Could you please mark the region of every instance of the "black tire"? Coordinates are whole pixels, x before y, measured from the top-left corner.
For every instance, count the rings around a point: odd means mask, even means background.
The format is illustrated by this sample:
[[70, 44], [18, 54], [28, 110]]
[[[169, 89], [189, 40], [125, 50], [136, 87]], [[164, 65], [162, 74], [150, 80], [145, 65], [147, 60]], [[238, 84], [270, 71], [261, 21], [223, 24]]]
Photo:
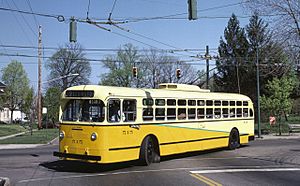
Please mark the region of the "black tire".
[[232, 129], [229, 136], [228, 148], [231, 150], [233, 150], [239, 147], [240, 146], [240, 142], [239, 131], [238, 133], [237, 129]]
[[143, 140], [142, 145], [140, 151], [140, 161], [141, 165], [145, 165], [147, 166], [154, 162], [154, 159], [156, 155], [155, 148], [155, 143], [152, 137], [148, 136]]

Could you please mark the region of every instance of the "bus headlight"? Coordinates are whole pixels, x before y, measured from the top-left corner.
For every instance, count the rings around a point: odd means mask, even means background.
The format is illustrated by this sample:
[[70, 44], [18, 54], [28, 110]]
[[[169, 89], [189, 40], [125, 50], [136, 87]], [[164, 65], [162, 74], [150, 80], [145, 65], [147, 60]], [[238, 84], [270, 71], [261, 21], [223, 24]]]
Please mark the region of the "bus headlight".
[[60, 131], [59, 136], [60, 140], [62, 140], [65, 136], [65, 132], [64, 131]]
[[98, 135], [96, 134], [98, 133], [94, 132], [91, 134], [91, 140], [94, 141], [96, 140]]

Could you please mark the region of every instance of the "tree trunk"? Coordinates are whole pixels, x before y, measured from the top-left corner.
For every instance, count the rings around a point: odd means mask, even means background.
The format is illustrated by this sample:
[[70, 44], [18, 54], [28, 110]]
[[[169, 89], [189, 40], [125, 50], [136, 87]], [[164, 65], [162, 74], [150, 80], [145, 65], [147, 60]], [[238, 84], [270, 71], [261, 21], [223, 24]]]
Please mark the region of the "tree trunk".
[[15, 110], [11, 110], [10, 123], [11, 125], [13, 122], [13, 111]]

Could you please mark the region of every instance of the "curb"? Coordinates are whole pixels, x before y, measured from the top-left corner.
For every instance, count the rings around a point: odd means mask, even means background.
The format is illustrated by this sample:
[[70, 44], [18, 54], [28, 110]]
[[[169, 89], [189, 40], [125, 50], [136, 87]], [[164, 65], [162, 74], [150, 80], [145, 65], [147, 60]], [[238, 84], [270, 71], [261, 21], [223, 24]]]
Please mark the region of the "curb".
[[274, 135], [263, 135], [259, 138], [258, 136], [255, 136], [255, 140], [278, 140], [282, 139], [280, 140], [285, 139], [299, 139], [300, 137], [300, 135], [284, 135], [280, 136]]
[[10, 182], [9, 178], [5, 177], [0, 177], [0, 186], [10, 186]]

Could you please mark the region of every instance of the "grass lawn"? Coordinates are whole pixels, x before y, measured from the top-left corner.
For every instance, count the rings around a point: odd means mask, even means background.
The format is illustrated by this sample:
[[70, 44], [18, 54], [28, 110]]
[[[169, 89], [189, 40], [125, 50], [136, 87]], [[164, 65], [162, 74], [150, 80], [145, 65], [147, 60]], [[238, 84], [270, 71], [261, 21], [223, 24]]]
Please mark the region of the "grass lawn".
[[26, 130], [26, 129], [18, 124], [0, 124], [0, 137], [5, 136], [6, 136], [22, 132], [25, 132]]
[[58, 137], [58, 129], [40, 129], [42, 130], [33, 131], [32, 136], [29, 132], [23, 135], [17, 136], [12, 138], [1, 140], [0, 139], [0, 144], [45, 144], [57, 137]]

